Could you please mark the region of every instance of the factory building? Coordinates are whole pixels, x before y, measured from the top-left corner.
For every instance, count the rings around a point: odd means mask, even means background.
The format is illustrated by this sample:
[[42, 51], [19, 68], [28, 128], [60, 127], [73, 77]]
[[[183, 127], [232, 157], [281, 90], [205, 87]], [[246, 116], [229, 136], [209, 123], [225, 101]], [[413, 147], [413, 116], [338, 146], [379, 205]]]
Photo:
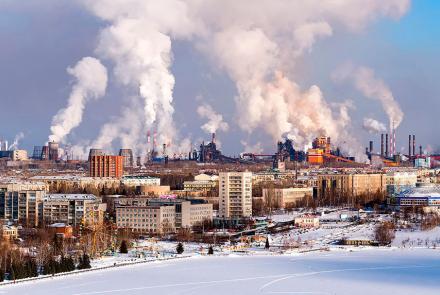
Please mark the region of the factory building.
[[219, 212], [218, 217], [226, 219], [234, 219], [247, 218], [252, 216], [252, 172], [221, 172], [219, 176]]
[[89, 171], [90, 177], [107, 178], [107, 177], [114, 178], [121, 178], [123, 175], [123, 156], [105, 155], [97, 155], [95, 156], [91, 156], [89, 166], [90, 164]]
[[221, 154], [221, 152], [217, 149], [215, 141], [215, 133], [213, 133], [211, 142], [205, 145], [204, 141], [200, 146], [199, 162], [209, 162], [216, 161], [220, 160]]

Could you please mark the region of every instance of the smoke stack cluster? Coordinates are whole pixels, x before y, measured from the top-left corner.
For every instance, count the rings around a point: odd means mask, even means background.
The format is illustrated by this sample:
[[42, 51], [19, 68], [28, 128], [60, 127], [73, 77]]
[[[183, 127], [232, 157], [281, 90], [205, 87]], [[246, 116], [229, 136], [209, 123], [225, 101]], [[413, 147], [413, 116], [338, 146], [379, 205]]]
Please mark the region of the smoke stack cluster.
[[383, 158], [384, 154], [384, 134], [381, 134], [381, 155]]
[[389, 134], [386, 134], [385, 137], [386, 138], [385, 141], [385, 156], [388, 157], [389, 155]]

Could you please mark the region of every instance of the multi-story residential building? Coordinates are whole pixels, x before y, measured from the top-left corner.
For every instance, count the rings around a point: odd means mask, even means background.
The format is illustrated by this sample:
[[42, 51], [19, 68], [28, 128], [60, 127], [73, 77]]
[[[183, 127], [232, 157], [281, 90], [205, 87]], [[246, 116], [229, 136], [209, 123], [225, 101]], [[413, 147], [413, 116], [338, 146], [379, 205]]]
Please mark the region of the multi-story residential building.
[[89, 169], [89, 173], [91, 177], [97, 177], [101, 178], [104, 177], [121, 178], [123, 175], [123, 156], [105, 155], [96, 155], [90, 157]]
[[43, 204], [43, 199], [45, 195], [45, 190], [15, 190], [4, 188], [0, 188], [0, 219], [13, 221], [17, 221], [26, 226], [38, 226], [42, 218]]
[[218, 184], [218, 176], [216, 175], [200, 174], [194, 177], [194, 181], [185, 181], [184, 184], [184, 190], [187, 191], [200, 191], [204, 192], [209, 191], [216, 187]]
[[137, 198], [123, 198], [116, 207], [116, 222], [118, 227], [131, 229], [135, 232], [156, 234], [171, 233], [176, 231], [176, 229], [187, 227], [191, 227], [206, 220], [212, 221], [213, 211], [212, 205], [198, 200], [170, 199], [152, 199], [136, 197]]
[[417, 183], [417, 171], [393, 171], [386, 174], [386, 187], [388, 195], [390, 196], [398, 194], [404, 191], [415, 187]]
[[153, 177], [147, 176], [133, 176], [129, 175], [131, 176], [123, 176], [121, 180], [121, 183], [125, 186], [133, 187], [144, 186], [160, 186], [160, 178]]
[[63, 223], [74, 226], [79, 226], [80, 224], [91, 225], [102, 224], [106, 208], [106, 204], [103, 204], [100, 199], [94, 195], [88, 194], [47, 194], [43, 203], [43, 215], [44, 219], [47, 224], [58, 223]]
[[317, 175], [317, 188], [318, 196], [323, 198], [326, 194], [337, 193], [342, 193], [354, 196], [365, 194], [373, 194], [379, 192], [384, 192], [386, 187], [386, 175], [381, 173], [362, 173], [358, 174], [335, 174]]
[[262, 193], [263, 199], [267, 205], [268, 201], [274, 208], [284, 208], [289, 205], [294, 205], [298, 201], [308, 196], [311, 197], [313, 196], [313, 187], [295, 187], [293, 188], [263, 188]]
[[218, 217], [228, 219], [246, 218], [252, 216], [252, 172], [221, 172], [219, 176], [219, 212]]
[[134, 232], [143, 233], [150, 233], [154, 234], [171, 233], [175, 232], [175, 210], [174, 206], [120, 206], [116, 208], [116, 223], [118, 228], [123, 228], [130, 229]]

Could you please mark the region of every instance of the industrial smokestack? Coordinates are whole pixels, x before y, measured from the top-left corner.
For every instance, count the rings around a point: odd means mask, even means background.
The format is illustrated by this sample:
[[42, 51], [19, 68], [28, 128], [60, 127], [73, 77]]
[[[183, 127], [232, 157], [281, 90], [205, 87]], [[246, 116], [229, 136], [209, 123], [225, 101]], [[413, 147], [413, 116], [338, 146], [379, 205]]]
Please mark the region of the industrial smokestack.
[[385, 156], [388, 157], [389, 155], [389, 136], [387, 133], [385, 136]]
[[413, 154], [411, 155], [415, 156], [416, 152], [415, 147], [416, 149], [416, 140], [415, 135], [413, 135], [412, 144], [413, 145], [412, 152]]
[[419, 155], [422, 155], [423, 154], [422, 145], [420, 145], [419, 148]]
[[212, 143], [215, 144], [215, 133], [212, 133]]
[[409, 135], [408, 148], [408, 156], [411, 157], [412, 155], [412, 148], [411, 150], [412, 142], [412, 137], [413, 136]]
[[373, 141], [370, 141], [369, 144], [369, 150], [371, 154], [373, 151]]
[[383, 158], [384, 154], [384, 134], [381, 134], [381, 155]]

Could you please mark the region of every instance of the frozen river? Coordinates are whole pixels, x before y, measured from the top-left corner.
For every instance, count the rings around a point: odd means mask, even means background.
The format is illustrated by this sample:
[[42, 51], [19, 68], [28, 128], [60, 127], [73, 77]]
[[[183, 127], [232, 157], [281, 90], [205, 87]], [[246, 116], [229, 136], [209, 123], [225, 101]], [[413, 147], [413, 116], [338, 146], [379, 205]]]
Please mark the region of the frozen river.
[[294, 256], [197, 257], [173, 261], [136, 265], [26, 283], [9, 286], [0, 287], [0, 294], [30, 294], [34, 295], [71, 294], [207, 294], [346, 294], [382, 294], [417, 295], [440, 294], [440, 250], [380, 250], [376, 249], [353, 252], [339, 252], [311, 253], [306, 255]]

